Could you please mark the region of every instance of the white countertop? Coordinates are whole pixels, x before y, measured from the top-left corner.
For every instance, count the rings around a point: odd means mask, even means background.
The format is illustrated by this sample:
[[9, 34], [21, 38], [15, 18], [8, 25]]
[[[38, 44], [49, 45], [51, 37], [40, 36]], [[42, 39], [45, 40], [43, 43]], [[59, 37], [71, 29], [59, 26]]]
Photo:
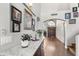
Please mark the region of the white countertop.
[[5, 56], [33, 56], [41, 44], [43, 40], [43, 39], [38, 40], [40, 41], [32, 41], [28, 42], [30, 43], [28, 47], [24, 48], [23, 48], [19, 45], [14, 47], [10, 49], [8, 49], [2, 52], [0, 52], [0, 55]]

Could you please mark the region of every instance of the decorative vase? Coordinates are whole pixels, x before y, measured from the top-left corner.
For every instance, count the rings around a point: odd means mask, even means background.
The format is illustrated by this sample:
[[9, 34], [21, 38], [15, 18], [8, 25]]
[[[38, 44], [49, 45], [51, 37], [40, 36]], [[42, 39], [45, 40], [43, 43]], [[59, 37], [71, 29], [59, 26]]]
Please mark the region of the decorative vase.
[[29, 41], [27, 40], [23, 41], [21, 41], [21, 46], [24, 48], [28, 47], [29, 43]]

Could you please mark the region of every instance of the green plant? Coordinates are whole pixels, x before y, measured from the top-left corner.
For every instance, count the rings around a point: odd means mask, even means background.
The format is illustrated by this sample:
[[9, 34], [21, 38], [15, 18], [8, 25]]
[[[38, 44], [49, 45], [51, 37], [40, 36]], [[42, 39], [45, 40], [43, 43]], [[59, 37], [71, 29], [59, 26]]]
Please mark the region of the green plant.
[[42, 32], [42, 30], [38, 30], [36, 31], [38, 35], [39, 33], [39, 38], [41, 36]]
[[28, 40], [29, 41], [30, 40], [30, 36], [27, 34], [23, 34], [22, 37], [22, 41]]

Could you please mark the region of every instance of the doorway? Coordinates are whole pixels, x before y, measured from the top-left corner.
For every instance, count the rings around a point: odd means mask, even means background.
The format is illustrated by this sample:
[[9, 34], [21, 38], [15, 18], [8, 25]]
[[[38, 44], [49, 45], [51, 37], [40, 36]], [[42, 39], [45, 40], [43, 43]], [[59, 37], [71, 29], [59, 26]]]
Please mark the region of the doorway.
[[49, 27], [47, 28], [48, 30], [48, 37], [56, 37], [56, 27]]
[[[56, 20], [56, 22], [53, 22], [53, 20], [47, 21], [47, 36], [45, 37], [45, 39], [44, 39], [44, 44], [43, 44], [43, 47], [44, 47], [44, 54], [45, 56], [62, 56], [65, 55], [65, 47], [64, 47], [64, 44], [61, 41], [65, 42], [63, 41], [64, 40], [64, 21], [62, 21], [60, 20], [60, 23]], [[62, 38], [59, 36], [57, 37], [57, 34], [60, 34], [60, 33], [58, 33], [61, 30], [61, 31], [63, 33], [62, 35], [63, 35], [63, 37]], [[57, 29], [59, 29], [57, 33]], [[58, 24], [61, 24], [60, 26]], [[50, 21], [52, 22], [50, 23]], [[61, 39], [59, 39], [60, 37]], [[53, 24], [53, 23], [55, 23]], [[46, 24], [45, 25], [46, 26]], [[63, 27], [61, 28], [61, 27]], [[63, 40], [62, 39], [63, 38]], [[62, 30], [61, 29], [62, 29]], [[63, 32], [62, 31], [63, 31]], [[61, 41], [60, 41], [61, 40]]]

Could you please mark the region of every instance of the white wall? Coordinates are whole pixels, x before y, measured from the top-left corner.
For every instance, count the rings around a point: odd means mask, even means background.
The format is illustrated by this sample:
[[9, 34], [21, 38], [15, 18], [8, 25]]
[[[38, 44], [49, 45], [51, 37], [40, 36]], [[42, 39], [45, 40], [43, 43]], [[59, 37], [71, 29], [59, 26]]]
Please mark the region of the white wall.
[[64, 21], [58, 20], [56, 22], [56, 36], [60, 41], [64, 43]]
[[56, 18], [58, 16], [51, 16], [51, 14], [58, 13], [58, 14], [62, 13], [62, 11], [70, 10], [70, 4], [68, 3], [41, 3], [41, 18], [42, 20], [46, 20], [52, 18]]
[[[28, 34], [26, 33], [33, 35], [34, 35], [34, 32], [31, 30], [24, 30], [23, 27], [24, 13], [25, 6], [23, 4], [19, 3], [11, 3], [11, 5], [13, 5], [14, 6], [22, 12], [22, 17], [21, 30], [20, 32], [12, 33], [10, 30], [11, 27], [10, 24], [11, 26], [10, 21], [11, 21], [10, 16], [11, 18], [10, 11], [11, 13], [10, 8], [10, 4], [9, 3], [4, 3], [0, 4], [0, 30], [5, 29], [6, 29], [7, 33], [6, 32], [6, 36], [11, 36], [12, 37], [11, 42], [8, 43], [3, 45], [0, 44], [0, 51], [2, 48], [2, 50], [10, 47], [15, 46], [18, 44], [20, 44], [20, 39], [22, 34], [24, 33]], [[0, 36], [1, 36], [1, 35], [0, 34]], [[0, 38], [0, 40], [1, 40], [1, 39]]]
[[[60, 19], [65, 20], [65, 13], [70, 12], [71, 12], [70, 9], [71, 9], [70, 6], [72, 6], [68, 3], [62, 3], [64, 4], [60, 3], [42, 3], [41, 6], [41, 20], [42, 22], [46, 20], [56, 18]], [[64, 43], [64, 32], [63, 23], [64, 22], [61, 21], [57, 22], [56, 26], [57, 24], [56, 32], [56, 36], [60, 41]], [[59, 15], [53, 16], [50, 15], [54, 13], [57, 13]], [[46, 25], [45, 24], [45, 26], [46, 26]], [[66, 26], [66, 25], [65, 24], [65, 26]], [[66, 38], [65, 37], [65, 39], [66, 39]]]
[[[65, 20], [65, 45], [67, 47], [68, 45], [71, 45], [71, 43], [75, 43], [75, 36], [76, 36], [76, 34], [78, 34], [79, 33], [79, 28], [78, 25], [79, 25], [79, 20], [78, 21], [79, 17], [78, 18], [73, 18], [73, 12], [72, 12], [72, 9], [73, 7], [76, 7], [78, 6], [77, 3], [74, 4], [74, 3], [70, 4], [70, 10], [63, 11], [61, 12], [60, 11], [58, 12], [59, 13], [58, 15], [57, 18], [64, 19]], [[65, 13], [70, 12], [71, 13], [71, 19], [76, 19], [76, 24], [69, 24], [69, 19], [64, 19], [65, 18]], [[63, 34], [63, 31], [61, 31], [62, 29], [61, 28], [63, 27], [61, 26], [62, 24], [60, 24], [58, 25], [59, 28], [57, 29], [57, 34], [59, 34], [59, 35], [57, 35], [58, 38], [61, 39], [63, 36], [62, 34]], [[61, 41], [63, 42], [62, 40], [64, 39], [60, 40]], [[58, 30], [58, 29], [61, 29], [61, 30]], [[60, 25], [61, 27], [59, 27]], [[58, 31], [60, 31], [58, 32]], [[61, 32], [61, 33], [60, 33]], [[59, 33], [60, 33], [60, 34]]]
[[[66, 30], [67, 38], [67, 43], [69, 46], [71, 42], [74, 43], [75, 41], [75, 37], [77, 33], [78, 35], [79, 31], [79, 25], [78, 27], [79, 23], [79, 19], [78, 21], [79, 17], [77, 18], [73, 18], [73, 14], [72, 9], [73, 7], [77, 7], [79, 5], [76, 3], [73, 4], [71, 4], [71, 10], [72, 16], [71, 17], [72, 19], [76, 19], [76, 24], [69, 24], [67, 21], [67, 32]], [[78, 9], [78, 11], [79, 11], [79, 10]]]
[[41, 4], [39, 3], [33, 3], [32, 6], [32, 10], [35, 14], [35, 15], [40, 17], [41, 8]]
[[39, 3], [33, 3], [32, 6], [32, 10], [35, 14], [36, 15], [35, 20], [36, 18], [35, 23], [35, 28], [36, 30], [41, 29], [42, 25], [41, 27], [42, 22], [37, 22], [37, 17], [40, 17], [41, 11], [41, 4]]
[[[46, 29], [46, 26], [45, 28], [46, 25], [44, 25], [43, 21], [47, 20], [54, 17], [55, 18], [63, 19], [64, 21], [65, 16], [63, 15], [67, 12], [72, 12], [72, 7], [77, 6], [77, 4], [70, 4], [72, 5], [68, 4], [65, 4], [62, 6], [62, 4], [56, 4], [58, 3], [54, 4], [46, 4], [48, 3], [44, 4], [42, 4], [38, 3], [40, 4], [36, 4], [33, 6], [33, 10], [34, 12], [37, 16], [41, 16], [41, 21], [39, 22], [37, 22], [36, 28], [41, 29]], [[0, 32], [2, 29], [6, 29], [7, 33], [6, 36], [12, 36], [12, 39], [10, 43], [5, 45], [7, 45], [7, 47], [13, 45], [13, 46], [17, 44], [19, 44], [20, 36], [21, 38], [22, 33], [29, 33], [33, 35], [34, 35], [34, 32], [31, 30], [24, 30], [23, 27], [23, 23], [21, 23], [21, 32], [17, 33], [14, 33], [10, 32], [10, 19], [11, 21], [10, 16], [10, 4], [6, 3], [2, 3], [1, 5], [0, 3], [0, 16], [1, 14], [0, 19]], [[77, 17], [76, 24], [68, 24], [68, 20], [67, 20], [65, 25], [66, 27], [65, 31], [66, 29], [66, 35], [65, 33], [66, 37], [65, 39], [67, 39], [65, 41], [66, 45], [70, 42], [74, 42], [73, 37], [74, 39], [74, 37], [79, 31], [79, 19], [78, 21], [79, 17], [78, 19]], [[59, 34], [57, 36], [60, 40], [61, 41], [63, 42], [64, 38], [63, 40], [63, 33], [61, 27], [62, 29], [62, 24], [61, 24], [57, 27], [57, 31], [56, 34]], [[20, 4], [17, 3], [15, 4], [11, 4], [13, 5], [17, 8], [22, 11], [22, 13], [24, 12], [24, 8], [25, 8], [22, 4], [18, 3]], [[55, 13], [55, 12], [59, 14], [56, 16], [50, 16], [51, 13]], [[23, 20], [23, 16], [24, 18], [23, 13], [22, 15], [22, 22]], [[65, 5], [65, 9], [63, 9], [64, 7]], [[59, 28], [60, 30], [61, 31], [58, 30]], [[62, 7], [60, 8], [61, 5]], [[4, 46], [0, 47], [1, 48]], [[71, 7], [71, 11], [70, 9]], [[40, 10], [41, 8], [41, 12]], [[1, 37], [1, 33], [0, 35]], [[10, 44], [11, 43], [13, 44]]]
[[[71, 18], [73, 19], [72, 7], [74, 7], [78, 6], [77, 3], [69, 3], [71, 4], [67, 3], [64, 4], [60, 3], [55, 3], [57, 4], [53, 3], [54, 4], [50, 3], [42, 3], [41, 6], [41, 21], [47, 20], [52, 18], [56, 18], [64, 20], [66, 20], [65, 25], [65, 44], [66, 46], [70, 44], [72, 41], [74, 44], [75, 40], [75, 36], [78, 32], [79, 34], [79, 25], [78, 27], [79, 23], [79, 19], [78, 21], [79, 18], [76, 18], [76, 24], [69, 24], [69, 23], [68, 19], [65, 19], [65, 13], [66, 13], [70, 12], [71, 14]], [[56, 31], [57, 29], [56, 35], [57, 33], [56, 37], [57, 36], [58, 39], [59, 37], [60, 41], [64, 42], [63, 39], [64, 41], [63, 37], [64, 39], [63, 33], [62, 29], [63, 31], [62, 26], [62, 25], [59, 21], [60, 24], [58, 25]], [[52, 15], [49, 15], [53, 13], [58, 13], [58, 15], [56, 16], [50, 16]], [[79, 12], [79, 7], [78, 10]], [[59, 31], [59, 29], [60, 29], [60, 30]]]

